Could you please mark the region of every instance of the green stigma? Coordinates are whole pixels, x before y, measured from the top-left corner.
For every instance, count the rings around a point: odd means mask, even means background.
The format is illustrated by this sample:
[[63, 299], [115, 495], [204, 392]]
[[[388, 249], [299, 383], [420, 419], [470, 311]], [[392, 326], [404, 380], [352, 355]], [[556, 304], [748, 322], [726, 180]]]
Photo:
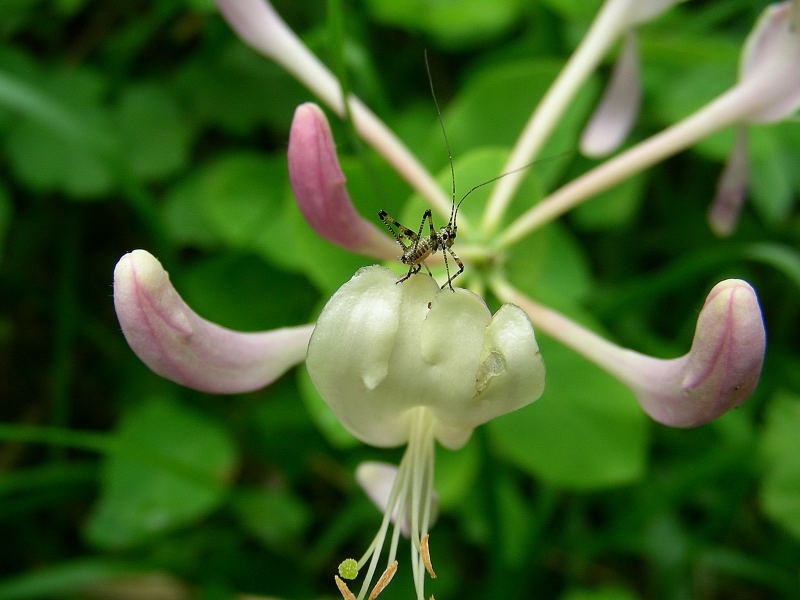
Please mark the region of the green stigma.
[[344, 579], [351, 580], [355, 579], [358, 575], [359, 570], [357, 561], [352, 558], [347, 558], [339, 564], [338, 569], [339, 575]]

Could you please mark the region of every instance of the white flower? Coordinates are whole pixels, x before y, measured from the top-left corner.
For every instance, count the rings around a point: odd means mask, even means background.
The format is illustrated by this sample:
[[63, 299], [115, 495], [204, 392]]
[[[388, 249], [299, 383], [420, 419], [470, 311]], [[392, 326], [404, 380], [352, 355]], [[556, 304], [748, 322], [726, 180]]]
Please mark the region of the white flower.
[[443, 290], [429, 277], [417, 276], [397, 286], [397, 276], [386, 268], [374, 266], [361, 269], [334, 294], [321, 314], [309, 343], [307, 368], [319, 392], [348, 430], [365, 443], [382, 447], [398, 446], [410, 440], [413, 409], [423, 408], [432, 423], [434, 437], [447, 448], [461, 448], [477, 425], [530, 403], [541, 395], [544, 384], [544, 367], [528, 317], [518, 306], [504, 305], [493, 317], [481, 298], [465, 289]]
[[[434, 578], [428, 548], [428, 528], [434, 516], [433, 470], [434, 440], [451, 449], [460, 448], [479, 424], [535, 401], [544, 388], [544, 366], [529, 319], [519, 307], [506, 303], [493, 317], [481, 298], [465, 289], [443, 290], [430, 277], [418, 275], [398, 285], [395, 273], [381, 266], [363, 267], [333, 295], [320, 316], [309, 343], [307, 367], [315, 386], [343, 425], [364, 443], [385, 447], [409, 444], [396, 473], [382, 469], [362, 477], [373, 498], [385, 508], [383, 521], [374, 540], [360, 560], [348, 559], [339, 570], [343, 578], [354, 578], [360, 568], [370, 562], [359, 597], [363, 597], [372, 582], [391, 521], [396, 523], [388, 553], [387, 566], [372, 592], [387, 585], [397, 568], [396, 553], [401, 529], [409, 533], [412, 546], [412, 569], [418, 598], [424, 598], [424, 571]], [[336, 582], [344, 597], [354, 596], [338, 576]]]

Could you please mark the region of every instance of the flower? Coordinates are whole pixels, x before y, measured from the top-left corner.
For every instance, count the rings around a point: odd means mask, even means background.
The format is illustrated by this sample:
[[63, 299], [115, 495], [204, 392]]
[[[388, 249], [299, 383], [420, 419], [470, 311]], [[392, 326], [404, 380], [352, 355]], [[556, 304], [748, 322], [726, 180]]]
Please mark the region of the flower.
[[607, 19], [607, 27], [623, 38], [622, 48], [615, 63], [611, 78], [601, 100], [582, 135], [580, 144], [582, 153], [591, 157], [601, 157], [613, 152], [623, 141], [628, 134], [638, 114], [641, 97], [639, 54], [636, 27], [657, 17], [679, 0], [608, 0], [596, 21], [599, 24], [604, 22], [601, 18], [606, 11], [616, 16], [616, 21], [612, 18]]
[[[800, 0], [789, 0], [766, 8], [745, 45], [744, 76], [731, 88], [681, 121], [630, 148], [592, 169], [551, 193], [516, 219], [501, 235], [500, 243], [504, 246], [512, 244], [539, 227], [627, 178], [684, 149], [715, 132], [728, 127], [785, 118], [800, 106], [800, 75], [796, 66], [800, 60]], [[502, 180], [493, 193], [485, 216], [495, 222], [494, 212], [505, 205], [512, 176]], [[730, 189], [733, 183], [742, 179], [740, 175], [725, 178], [724, 193], [719, 193], [720, 202], [732, 203]], [[726, 219], [733, 211], [729, 208], [712, 209], [712, 219], [719, 215]], [[515, 150], [507, 164], [524, 163], [525, 153], [514, 159]], [[725, 231], [725, 224], [713, 224], [714, 229]], [[523, 147], [524, 133], [516, 147]]]
[[[596, 156], [607, 153], [623, 140], [638, 113], [639, 99], [638, 53], [633, 28], [659, 15], [680, 0], [606, 0], [586, 34], [561, 72], [530, 117], [513, 148], [502, 172], [515, 171], [531, 161], [540, 151], [577, 92], [600, 63], [607, 51], [617, 39], [624, 36], [625, 41], [609, 87], [584, 135], [583, 148], [589, 155]], [[489, 231], [494, 231], [499, 225], [510, 201], [522, 180], [522, 174], [516, 173], [502, 179], [491, 193], [482, 226]]]
[[745, 196], [748, 179], [748, 166], [746, 124], [773, 123], [790, 118], [800, 107], [800, 75], [796, 66], [800, 63], [800, 1], [791, 0], [767, 7], [745, 43], [740, 64], [738, 88], [752, 89], [751, 94], [757, 95], [753, 108], [742, 120], [736, 130], [735, 141], [717, 188], [717, 192], [708, 213], [709, 225], [716, 234], [722, 236], [730, 235], [735, 228]]
[[[393, 271], [377, 266], [362, 268], [332, 296], [315, 324], [258, 333], [233, 332], [200, 318], [181, 300], [158, 261], [142, 249], [122, 256], [115, 270], [114, 302], [123, 332], [134, 351], [153, 371], [189, 387], [216, 393], [248, 391], [267, 384], [306, 356], [308, 372], [323, 399], [345, 427], [362, 442], [379, 447], [407, 446], [398, 468], [362, 464], [356, 476], [385, 514], [377, 535], [362, 558], [344, 560], [334, 581], [346, 599], [355, 598], [345, 582], [369, 563], [359, 597], [363, 599], [375, 576], [390, 524], [394, 522], [386, 565], [369, 597], [374, 598], [394, 576], [400, 532], [407, 531], [412, 543], [412, 569], [418, 600], [423, 600], [424, 572], [433, 576], [427, 533], [434, 516], [433, 459], [435, 441], [452, 450], [463, 446], [476, 426], [535, 401], [543, 392], [544, 368], [533, 331], [534, 326], [598, 364], [631, 388], [645, 412], [658, 421], [676, 427], [698, 426], [741, 404], [757, 385], [766, 344], [763, 321], [755, 291], [743, 280], [725, 280], [711, 290], [700, 312], [691, 349], [682, 357], [664, 360], [618, 346], [525, 295], [504, 278], [505, 251], [539, 227], [583, 201], [723, 127], [784, 116], [795, 103], [797, 30], [786, 29], [786, 15], [795, 15], [797, 3], [783, 3], [758, 27], [773, 33], [751, 38], [747, 73], [730, 90], [683, 121], [642, 142], [562, 186], [501, 230], [510, 198], [521, 179], [523, 166], [542, 146], [577, 89], [615, 39], [673, 4], [674, 0], [607, 0], [594, 25], [523, 131], [502, 174], [486, 183], [499, 180], [478, 227], [459, 226], [459, 252], [469, 268], [459, 280], [480, 293], [488, 287], [504, 304], [493, 316], [478, 294], [458, 288], [441, 290], [430, 276], [417, 275], [399, 283]], [[341, 116], [349, 106], [356, 131], [380, 153], [439, 214], [454, 221], [457, 213], [432, 177], [387, 127], [353, 95], [344, 96], [334, 77], [263, 0], [216, 0], [223, 15], [247, 43], [285, 67]], [[289, 177], [300, 209], [310, 227], [325, 239], [348, 250], [381, 260], [397, 258], [400, 248], [355, 210], [348, 195], [325, 114], [308, 102], [297, 108], [291, 128], [288, 156]], [[400, 227], [397, 241], [418, 244], [427, 233]], [[630, 41], [622, 59], [631, 61], [635, 49]]]
[[541, 330], [571, 347], [627, 384], [634, 392], [644, 411], [658, 422], [675, 427], [695, 427], [711, 421], [739, 405], [750, 396], [758, 382], [766, 346], [766, 336], [761, 312], [755, 292], [750, 285], [741, 280], [731, 279], [718, 283], [710, 291], [700, 312], [691, 349], [686, 355], [673, 359], [659, 359], [620, 347], [575, 323], [562, 315], [529, 299], [504, 282], [495, 282], [494, 290], [502, 300], [519, 304]]
[[319, 107], [307, 102], [296, 109], [291, 128], [288, 147], [288, 161], [289, 175], [293, 191], [299, 207], [309, 224], [321, 237], [350, 251], [381, 259], [392, 259], [396, 253], [396, 244], [357, 213], [350, 200], [345, 185], [345, 178], [340, 168], [328, 123]]
[[237, 332], [219, 326], [200, 317], [189, 308], [170, 283], [168, 274], [154, 256], [144, 250], [135, 250], [121, 257], [114, 270], [114, 305], [125, 338], [138, 357], [154, 372], [181, 385], [211, 393], [240, 393], [260, 388], [270, 383], [303, 359], [313, 326], [307, 325], [254, 333]]
[[[397, 286], [397, 275], [382, 266], [363, 267], [331, 297], [320, 315], [310, 341], [306, 361], [308, 372], [318, 391], [342, 423], [355, 437], [372, 446], [385, 447], [408, 445], [386, 496], [387, 472], [371, 466], [361, 467], [361, 476], [382, 504], [385, 497], [384, 520], [369, 551], [357, 563], [359, 568], [371, 563], [362, 588], [368, 589], [381, 554], [389, 523], [394, 518], [396, 528], [402, 528], [407, 521], [411, 539], [417, 597], [424, 598], [422, 568], [426, 561], [421, 547], [432, 517], [434, 440], [453, 450], [464, 445], [477, 425], [536, 401], [544, 389], [544, 366], [530, 321], [521, 308], [507, 303], [492, 316], [482, 299], [465, 289], [442, 290], [430, 276], [417, 276]], [[395, 563], [398, 535], [394, 533], [388, 554], [387, 569]]]
[[629, 30], [624, 36], [622, 48], [616, 61], [607, 87], [590, 120], [583, 131], [580, 142], [581, 152], [587, 156], [597, 158], [611, 153], [620, 146], [630, 131], [638, 114], [641, 98], [640, 70], [637, 34]]

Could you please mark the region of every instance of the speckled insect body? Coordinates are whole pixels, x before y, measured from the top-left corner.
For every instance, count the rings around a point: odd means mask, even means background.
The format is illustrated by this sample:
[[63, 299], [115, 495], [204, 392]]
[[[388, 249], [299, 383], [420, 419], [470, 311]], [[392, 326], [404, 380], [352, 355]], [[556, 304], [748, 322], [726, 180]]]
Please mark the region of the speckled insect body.
[[[400, 223], [383, 210], [379, 211], [378, 216], [403, 249], [400, 261], [409, 267], [408, 273], [397, 282], [404, 281], [414, 274], [419, 272], [423, 266], [431, 273], [424, 261], [435, 253], [441, 250], [448, 278], [442, 289], [447, 286], [453, 291], [452, 282], [465, 269], [462, 262], [452, 249], [457, 234], [456, 215], [458, 206], [454, 204], [448, 224], [436, 230], [433, 224], [431, 210], [425, 210], [418, 232], [411, 230]], [[458, 266], [458, 270], [450, 276], [448, 257], [448, 253]], [[429, 225], [429, 235], [423, 237], [422, 233], [426, 220]], [[408, 244], [403, 240], [409, 240]]]

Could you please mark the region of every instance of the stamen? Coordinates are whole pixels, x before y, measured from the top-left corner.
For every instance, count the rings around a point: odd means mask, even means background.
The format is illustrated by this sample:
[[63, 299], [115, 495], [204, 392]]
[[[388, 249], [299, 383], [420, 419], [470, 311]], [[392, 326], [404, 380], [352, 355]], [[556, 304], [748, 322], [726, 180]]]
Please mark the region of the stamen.
[[423, 537], [420, 543], [420, 553], [426, 570], [429, 575], [432, 579], [436, 579], [436, 575], [433, 569], [430, 557], [429, 548], [429, 535], [427, 532]]
[[382, 574], [369, 595], [368, 600], [375, 600], [377, 597], [390, 582], [397, 571], [398, 563], [396, 560], [391, 564], [390, 564]]
[[346, 583], [335, 574], [335, 582], [339, 590], [342, 595], [344, 600], [357, 600], [355, 595], [350, 591]]
[[359, 568], [356, 560], [352, 558], [347, 558], [339, 564], [338, 569], [339, 575], [344, 579], [351, 580], [355, 579], [358, 575]]

